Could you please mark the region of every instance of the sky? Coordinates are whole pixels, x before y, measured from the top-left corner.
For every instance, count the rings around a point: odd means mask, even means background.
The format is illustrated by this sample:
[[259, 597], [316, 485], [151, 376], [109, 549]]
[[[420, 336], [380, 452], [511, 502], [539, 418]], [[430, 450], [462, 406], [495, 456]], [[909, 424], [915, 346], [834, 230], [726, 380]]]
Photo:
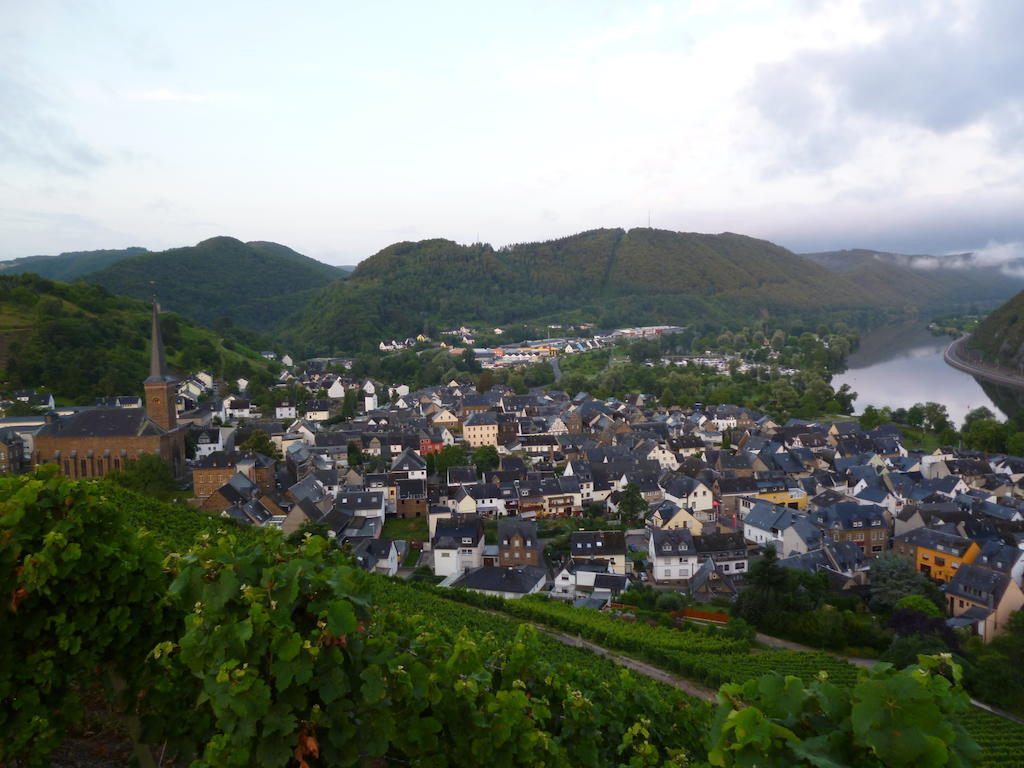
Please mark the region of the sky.
[[771, 240], [798, 252], [851, 248], [938, 254], [980, 249], [1014, 259], [1024, 254], [1024, 52], [1024, 3], [1014, 0], [785, 0], [714, 2], [389, 2], [191, 2], [0, 0], [0, 260], [34, 254], [140, 245], [157, 251], [221, 235], [279, 242], [331, 264], [353, 264], [396, 241], [437, 237], [499, 245], [555, 238], [598, 227], [652, 226], [680, 231], [737, 232]]

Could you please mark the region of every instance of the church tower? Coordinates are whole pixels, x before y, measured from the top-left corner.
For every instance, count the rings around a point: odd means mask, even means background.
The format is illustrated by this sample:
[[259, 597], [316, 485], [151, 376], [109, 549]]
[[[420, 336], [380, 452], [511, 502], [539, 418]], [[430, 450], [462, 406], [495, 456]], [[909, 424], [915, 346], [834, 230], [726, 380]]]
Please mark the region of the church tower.
[[176, 393], [176, 380], [167, 373], [164, 349], [159, 321], [159, 305], [154, 300], [152, 317], [150, 374], [144, 383], [147, 416], [166, 430], [176, 429], [177, 424], [175, 403]]

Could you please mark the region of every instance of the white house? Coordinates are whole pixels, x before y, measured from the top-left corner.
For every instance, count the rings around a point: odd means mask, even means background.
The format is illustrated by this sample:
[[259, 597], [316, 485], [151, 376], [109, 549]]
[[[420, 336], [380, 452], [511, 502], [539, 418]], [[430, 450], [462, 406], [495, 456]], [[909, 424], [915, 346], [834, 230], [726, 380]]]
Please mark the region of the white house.
[[368, 413], [377, 409], [378, 407], [378, 399], [376, 393], [376, 388], [372, 381], [368, 380], [364, 384], [362, 388], [364, 395], [364, 410]]
[[278, 404], [275, 408], [275, 419], [293, 419], [297, 417], [297, 410], [295, 404], [285, 401]]
[[344, 399], [346, 392], [346, 390], [341, 378], [336, 378], [328, 389], [327, 392], [328, 397], [332, 399]]
[[660, 583], [688, 580], [696, 570], [699, 562], [699, 555], [691, 534], [687, 529], [656, 530], [652, 529], [649, 533], [649, 558], [652, 568], [653, 580]]
[[449, 577], [483, 566], [484, 532], [483, 522], [480, 518], [455, 516], [451, 518], [438, 520], [436, 524], [435, 533], [431, 541], [431, 549], [433, 556], [433, 567], [435, 576]]

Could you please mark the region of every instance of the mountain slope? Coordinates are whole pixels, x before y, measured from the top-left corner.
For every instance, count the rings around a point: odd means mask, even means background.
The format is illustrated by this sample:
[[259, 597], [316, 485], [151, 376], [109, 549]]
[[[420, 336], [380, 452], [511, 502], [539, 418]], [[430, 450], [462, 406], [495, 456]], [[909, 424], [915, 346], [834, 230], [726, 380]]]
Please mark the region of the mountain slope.
[[1023, 291], [995, 310], [982, 321], [971, 335], [968, 345], [970, 349], [980, 353], [983, 359], [987, 362], [1018, 370], [1024, 368], [1024, 292]]
[[102, 286], [112, 292], [146, 300], [157, 294], [163, 307], [208, 324], [226, 317], [239, 327], [260, 331], [266, 331], [309, 301], [317, 290], [345, 274], [336, 268], [300, 254], [280, 244], [265, 242], [244, 243], [232, 237], [214, 237], [193, 246], [143, 254], [119, 261], [101, 270], [84, 276], [84, 280]]
[[[32, 274], [0, 276], [0, 376], [12, 389], [44, 387], [59, 397], [86, 404], [103, 395], [141, 394], [142, 382], [148, 374], [148, 346], [152, 315], [148, 304], [126, 297], [112, 295], [101, 287], [83, 283], [68, 284], [49, 281]], [[162, 317], [162, 327], [169, 365], [178, 371], [191, 372], [204, 367], [216, 375], [255, 377], [271, 368], [256, 352], [219, 336], [186, 318], [169, 313]]]
[[132, 247], [124, 249], [67, 252], [56, 255], [47, 255], [31, 256], [0, 263], [0, 274], [12, 274], [33, 273], [48, 279], [69, 282], [90, 273], [103, 269], [124, 259], [147, 253], [147, 249], [140, 247]]
[[305, 341], [312, 351], [351, 350], [384, 337], [412, 335], [427, 327], [435, 330], [462, 322], [504, 323], [553, 317], [594, 321], [605, 327], [627, 324], [693, 322], [733, 323], [768, 313], [807, 315], [887, 305], [858, 285], [769, 242], [734, 234], [707, 235], [648, 229], [599, 229], [548, 242], [519, 244], [497, 250], [481, 244], [467, 246], [441, 239], [394, 244], [362, 262], [347, 280], [329, 284], [290, 327], [292, 338]]
[[1024, 264], [986, 264], [970, 253], [941, 256], [900, 254], [860, 249], [801, 254], [807, 259], [849, 279], [889, 302], [898, 301], [900, 297], [914, 297], [921, 305], [936, 305], [950, 302], [961, 303], [1002, 301], [1024, 288]]

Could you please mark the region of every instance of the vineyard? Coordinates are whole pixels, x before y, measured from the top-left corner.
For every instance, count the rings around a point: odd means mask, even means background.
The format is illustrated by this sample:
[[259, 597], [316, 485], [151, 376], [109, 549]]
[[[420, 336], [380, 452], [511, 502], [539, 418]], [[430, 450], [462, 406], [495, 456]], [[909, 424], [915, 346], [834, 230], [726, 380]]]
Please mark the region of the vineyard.
[[[973, 765], [979, 753], [958, 723], [983, 747], [986, 768], [1020, 764], [1024, 729], [980, 710], [962, 714], [967, 701], [958, 680], [917, 670], [875, 669], [869, 676], [828, 653], [755, 650], [740, 624], [726, 629], [687, 622], [678, 628], [582, 609], [538, 596], [515, 601], [367, 575], [324, 538], [287, 543], [279, 533], [243, 528], [224, 518], [151, 500], [105, 483], [78, 483], [46, 473], [0, 481], [0, 699], [16, 707], [0, 707], [0, 765], [13, 759], [39, 766], [81, 717], [80, 691], [114, 688], [111, 701], [123, 713], [140, 766], [155, 768], [156, 751], [196, 765], [278, 768], [292, 761], [307, 766], [389, 764], [417, 765], [678, 766], [710, 761], [716, 765], [767, 764], [763, 756], [784, 748], [797, 757], [785, 764], [894, 765], [871, 745], [907, 728], [920, 730], [922, 750], [957, 740], [960, 757], [920, 764]], [[725, 684], [716, 708], [533, 629], [531, 622], [643, 659], [712, 688]], [[898, 703], [888, 723], [853, 715], [879, 696]], [[803, 712], [780, 744], [777, 720], [798, 700]]]
[[[729, 638], [718, 628], [694, 629], [674, 629], [627, 621], [609, 614], [574, 607], [569, 604], [537, 597], [509, 600], [463, 591], [418, 584], [413, 588], [402, 585], [393, 588], [419, 594], [405, 598], [413, 602], [426, 599], [428, 594], [449, 601], [459, 601], [583, 637], [600, 645], [632, 655], [691, 680], [713, 687], [732, 682], [743, 682], [771, 672], [796, 676], [808, 682], [825, 672], [828, 680], [842, 686], [851, 686], [857, 678], [857, 667], [829, 653], [782, 650], [755, 651], [744, 641]], [[984, 749], [982, 768], [1001, 768], [1020, 765], [1024, 754], [1024, 726], [973, 707], [960, 718], [967, 731]], [[493, 628], [496, 617], [475, 610]], [[474, 618], [460, 613], [469, 622]]]

